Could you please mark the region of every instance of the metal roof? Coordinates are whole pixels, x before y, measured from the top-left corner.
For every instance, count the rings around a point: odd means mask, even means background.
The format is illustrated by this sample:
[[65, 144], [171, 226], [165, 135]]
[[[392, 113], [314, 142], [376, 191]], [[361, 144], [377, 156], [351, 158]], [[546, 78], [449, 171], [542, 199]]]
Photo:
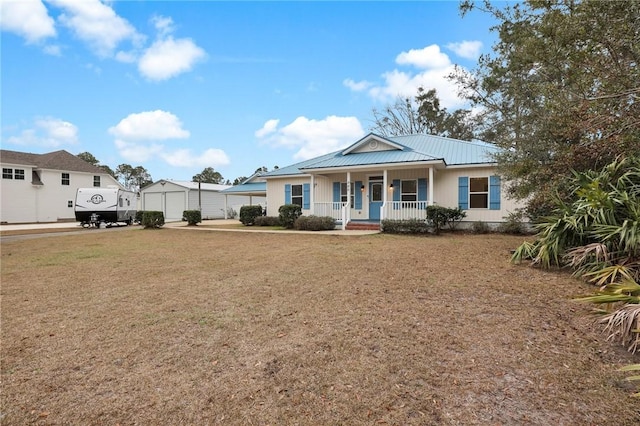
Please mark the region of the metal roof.
[[221, 192], [227, 194], [236, 194], [241, 195], [248, 194], [259, 194], [266, 195], [266, 182], [251, 182], [238, 185], [222, 190]]
[[[261, 177], [268, 178], [301, 174], [308, 170], [338, 168], [342, 167], [392, 164], [442, 161], [446, 166], [461, 165], [493, 164], [495, 160], [491, 157], [500, 151], [495, 145], [480, 141], [466, 141], [438, 136], [420, 134], [390, 137], [383, 138], [374, 134], [369, 134], [348, 148], [304, 161], [266, 173]], [[352, 147], [363, 145], [368, 139], [385, 140], [392, 142], [388, 150], [382, 150], [366, 152], [353, 152]]]
[[[166, 182], [170, 183], [186, 188], [195, 190], [199, 189], [199, 182], [185, 181], [178, 181], [167, 179], [162, 179], [144, 188], [145, 190], [152, 186]], [[225, 189], [232, 187], [229, 185], [224, 185], [208, 183], [200, 183], [200, 189], [203, 190], [222, 192]]]

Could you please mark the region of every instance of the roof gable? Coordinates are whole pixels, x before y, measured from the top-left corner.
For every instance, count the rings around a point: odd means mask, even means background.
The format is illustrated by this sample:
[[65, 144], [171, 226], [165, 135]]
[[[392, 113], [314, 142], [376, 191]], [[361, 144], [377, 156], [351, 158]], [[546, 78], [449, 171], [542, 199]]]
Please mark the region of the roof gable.
[[405, 147], [386, 138], [371, 133], [366, 136], [342, 151], [342, 155], [347, 155], [353, 153], [359, 153], [380, 151], [403, 150]]

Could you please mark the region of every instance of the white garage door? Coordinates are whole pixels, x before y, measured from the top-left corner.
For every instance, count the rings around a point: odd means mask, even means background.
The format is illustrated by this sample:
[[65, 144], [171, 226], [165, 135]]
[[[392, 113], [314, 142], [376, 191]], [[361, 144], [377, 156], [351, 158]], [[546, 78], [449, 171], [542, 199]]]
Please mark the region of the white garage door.
[[162, 193], [144, 193], [144, 200], [143, 207], [144, 205], [144, 210], [149, 211], [163, 211], [162, 202]]
[[185, 197], [185, 192], [166, 192], [166, 205], [165, 220], [182, 220], [183, 213], [186, 208]]

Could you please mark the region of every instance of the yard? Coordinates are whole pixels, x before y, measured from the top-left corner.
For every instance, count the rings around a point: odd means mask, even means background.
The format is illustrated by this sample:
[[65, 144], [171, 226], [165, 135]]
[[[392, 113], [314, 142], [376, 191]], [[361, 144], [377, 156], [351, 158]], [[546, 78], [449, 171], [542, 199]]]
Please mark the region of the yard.
[[86, 233], [3, 243], [1, 252], [2, 424], [116, 424], [371, 425], [488, 425], [636, 425], [640, 420], [640, 404], [629, 396], [635, 388], [616, 369], [639, 359], [604, 339], [588, 307], [569, 300], [593, 289], [565, 275], [509, 264], [510, 251], [522, 241], [522, 237], [450, 234], [437, 237], [311, 235], [176, 229], [146, 230], [136, 229], [115, 232]]

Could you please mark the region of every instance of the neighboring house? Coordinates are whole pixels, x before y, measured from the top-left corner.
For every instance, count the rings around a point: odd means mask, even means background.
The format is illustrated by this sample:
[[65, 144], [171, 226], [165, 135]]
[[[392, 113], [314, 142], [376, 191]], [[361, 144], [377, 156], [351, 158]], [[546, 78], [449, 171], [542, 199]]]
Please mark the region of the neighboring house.
[[114, 186], [121, 187], [117, 180], [103, 170], [64, 150], [41, 154], [37, 154], [5, 150], [0, 150], [0, 162], [2, 168], [0, 218], [1, 223], [26, 223], [68, 221], [75, 221], [74, 205], [77, 189], [84, 187], [103, 187]]
[[503, 183], [497, 174], [496, 165], [491, 155], [498, 152], [498, 147], [484, 142], [469, 142], [442, 137], [419, 134], [406, 136], [386, 137], [370, 134], [345, 149], [275, 170], [261, 176], [267, 183], [267, 215], [277, 216], [279, 206], [292, 203], [301, 205], [303, 215], [332, 216], [345, 228], [350, 221], [367, 221], [378, 222], [385, 219], [403, 220], [426, 217], [426, 206], [437, 205], [452, 208], [461, 207], [466, 213], [465, 222], [483, 221], [490, 225], [505, 221], [505, 216], [522, 206], [506, 198]]
[[[152, 211], [162, 211], [166, 221], [181, 221], [185, 210], [201, 210], [202, 219], [224, 219], [227, 213], [226, 197], [223, 191], [231, 186], [225, 185], [184, 181], [161, 180], [143, 188], [141, 192], [141, 210]], [[239, 197], [234, 201], [240, 205], [250, 203], [250, 196], [246, 196]]]

